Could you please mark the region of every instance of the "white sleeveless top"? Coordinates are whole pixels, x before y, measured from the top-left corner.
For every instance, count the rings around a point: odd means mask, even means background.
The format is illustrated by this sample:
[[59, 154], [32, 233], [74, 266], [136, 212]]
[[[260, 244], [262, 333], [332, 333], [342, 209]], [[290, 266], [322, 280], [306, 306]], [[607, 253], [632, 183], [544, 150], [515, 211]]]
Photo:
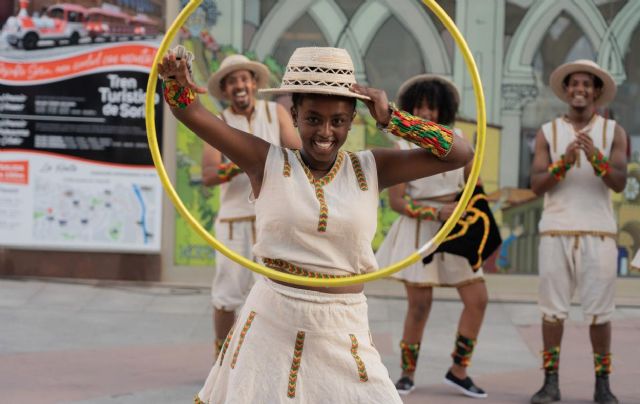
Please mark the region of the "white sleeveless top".
[[[406, 188], [405, 193], [414, 200], [422, 200], [435, 198], [441, 196], [455, 194], [459, 192], [464, 186], [465, 182], [464, 177], [464, 167], [461, 168], [408, 182]], [[418, 146], [401, 139], [398, 142], [400, 149], [405, 150], [420, 148]]]
[[371, 272], [377, 270], [377, 264], [372, 248], [372, 241], [377, 227], [378, 181], [374, 156], [369, 150], [350, 154], [341, 150], [333, 167], [325, 177], [315, 182], [296, 151], [271, 146], [268, 155], [260, 195], [255, 201], [257, 241], [252, 250], [257, 258], [282, 260], [308, 271], [334, 275], [347, 275]]
[[[577, 231], [613, 233], [617, 233], [617, 226], [612, 207], [611, 192], [600, 177], [595, 176], [593, 169], [584, 152], [580, 152], [579, 159], [567, 173], [566, 177], [545, 194], [544, 201], [544, 207], [539, 225], [539, 232], [560, 231]], [[575, 133], [571, 124], [562, 118], [558, 118], [542, 126], [542, 130], [549, 145], [551, 161], [557, 161], [565, 151], [569, 143], [575, 139]], [[615, 121], [605, 119], [600, 116], [594, 116], [589, 134], [593, 140], [594, 144], [605, 156], [609, 157], [614, 136]]]
[[[251, 121], [248, 121], [244, 115], [240, 115], [234, 114], [230, 108], [226, 108], [222, 113], [222, 118], [226, 123], [235, 128], [252, 134], [268, 142], [278, 146], [280, 145], [280, 132], [277, 114], [277, 104], [274, 102], [269, 102], [262, 100], [257, 100]], [[253, 204], [248, 200], [251, 192], [251, 186], [249, 178], [246, 174], [242, 173], [232, 178], [230, 181], [220, 185], [220, 208], [218, 214], [218, 218], [223, 219], [240, 218], [242, 217], [253, 216], [255, 212]]]

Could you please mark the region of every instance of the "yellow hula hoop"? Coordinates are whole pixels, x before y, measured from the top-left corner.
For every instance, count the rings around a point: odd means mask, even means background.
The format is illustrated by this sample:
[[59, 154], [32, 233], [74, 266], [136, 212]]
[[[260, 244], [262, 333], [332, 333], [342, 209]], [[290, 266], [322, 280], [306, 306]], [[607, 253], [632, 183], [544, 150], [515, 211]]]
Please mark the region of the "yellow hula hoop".
[[193, 217], [184, 205], [172, 185], [163, 164], [158, 145], [155, 124], [154, 97], [158, 78], [157, 66], [182, 25], [203, 0], [191, 0], [178, 16], [169, 28], [160, 45], [150, 71], [146, 96], [146, 126], [149, 144], [153, 160], [162, 184], [164, 188], [177, 210], [196, 232], [214, 248], [232, 260], [253, 271], [273, 279], [299, 285], [333, 287], [344, 286], [376, 280], [390, 275], [418, 261], [421, 257], [432, 253], [451, 231], [462, 214], [471, 197], [479, 176], [484, 154], [486, 131], [486, 115], [485, 102], [480, 77], [475, 62], [466, 42], [454, 23], [443, 9], [433, 0], [423, 0], [424, 4], [436, 15], [453, 37], [463, 56], [472, 79], [476, 102], [477, 136], [473, 166], [461, 197], [452, 215], [434, 237], [417, 251], [404, 259], [375, 272], [347, 277], [330, 279], [312, 278], [284, 273], [259, 264], [242, 256], [226, 247], [201, 226]]

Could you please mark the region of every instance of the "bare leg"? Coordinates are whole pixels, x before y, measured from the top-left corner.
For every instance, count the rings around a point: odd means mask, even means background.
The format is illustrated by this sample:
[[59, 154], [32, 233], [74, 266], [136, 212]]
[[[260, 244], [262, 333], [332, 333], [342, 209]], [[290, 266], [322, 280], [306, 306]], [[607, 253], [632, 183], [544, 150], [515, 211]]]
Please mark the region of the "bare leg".
[[[483, 322], [484, 316], [488, 302], [488, 293], [484, 282], [476, 282], [459, 287], [458, 292], [463, 303], [464, 307], [459, 320], [458, 333], [463, 336], [475, 340], [478, 336]], [[467, 376], [466, 368], [454, 363], [449, 370], [459, 379], [465, 379]]]
[[562, 321], [551, 322], [543, 320], [542, 325], [542, 333], [544, 350], [549, 351], [550, 349], [561, 345], [563, 334], [563, 329], [564, 329]]
[[[432, 300], [432, 287], [417, 287], [404, 284], [407, 292], [408, 308], [404, 324], [403, 339], [406, 343], [411, 344], [420, 343], [422, 339], [425, 326], [430, 312]], [[401, 376], [407, 376], [413, 380], [414, 375], [414, 371], [403, 371]]]
[[591, 325], [589, 330], [590, 332], [590, 338], [593, 350], [593, 352], [603, 355], [610, 353], [611, 341], [611, 337], [612, 331], [611, 322], [607, 322], [607, 323], [595, 325]]
[[[228, 311], [221, 309], [214, 308], [213, 318], [213, 322], [216, 342], [215, 346], [218, 346], [219, 343], [224, 340], [229, 332], [233, 326], [235, 319], [235, 311]], [[217, 356], [217, 352], [215, 352], [215, 356]]]

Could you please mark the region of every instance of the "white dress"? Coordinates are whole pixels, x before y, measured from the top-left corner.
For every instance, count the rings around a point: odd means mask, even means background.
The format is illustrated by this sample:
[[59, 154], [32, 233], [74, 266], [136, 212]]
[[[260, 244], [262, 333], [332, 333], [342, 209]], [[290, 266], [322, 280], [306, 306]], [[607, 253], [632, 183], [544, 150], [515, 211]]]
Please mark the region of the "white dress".
[[[197, 399], [211, 404], [347, 403], [376, 404], [402, 404], [401, 400], [372, 342], [368, 323], [366, 298], [363, 293], [335, 294], [310, 291], [282, 285], [264, 278], [254, 285]], [[352, 154], [341, 152], [331, 172], [321, 180], [313, 180], [295, 152], [272, 146], [269, 151], [260, 196], [256, 199], [257, 237], [254, 253], [270, 266], [302, 275], [332, 277], [374, 271], [378, 268], [370, 245], [375, 233], [378, 198], [376, 165], [371, 151]]]
[[[465, 257], [444, 253], [437, 253], [429, 264], [425, 265], [420, 261], [392, 275], [393, 278], [414, 286], [451, 286], [455, 287], [483, 280], [482, 268], [474, 272]], [[443, 222], [430, 220], [420, 220], [401, 215], [392, 225], [376, 254], [379, 266], [386, 267], [407, 257], [415, 252], [435, 235], [441, 226]], [[424, 178], [407, 183], [406, 194], [419, 204], [440, 208], [443, 203], [428, 200], [441, 196], [454, 194], [460, 191], [464, 185], [464, 167], [452, 171]], [[402, 140], [398, 143], [401, 149], [417, 148], [412, 144]]]

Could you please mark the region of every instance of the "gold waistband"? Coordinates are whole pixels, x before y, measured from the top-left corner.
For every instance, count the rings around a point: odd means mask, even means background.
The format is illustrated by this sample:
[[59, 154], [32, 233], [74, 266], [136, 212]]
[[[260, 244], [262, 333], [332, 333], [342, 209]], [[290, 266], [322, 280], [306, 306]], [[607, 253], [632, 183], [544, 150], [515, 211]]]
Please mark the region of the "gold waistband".
[[280, 259], [263, 258], [263, 262], [267, 267], [285, 272], [296, 275], [303, 276], [311, 278], [330, 279], [343, 278], [354, 276], [356, 274], [342, 275], [328, 274], [310, 271]]
[[218, 220], [222, 223], [233, 223], [237, 222], [254, 221], [255, 221], [257, 216], [253, 215], [251, 216], [236, 217], [228, 218], [221, 218]]
[[611, 238], [615, 240], [617, 239], [617, 233], [606, 232], [602, 231], [582, 231], [560, 230], [550, 230], [548, 231], [543, 231], [539, 233], [541, 237], [546, 236], [554, 237], [561, 236], [575, 237], [588, 236], [592, 236], [604, 238]]

